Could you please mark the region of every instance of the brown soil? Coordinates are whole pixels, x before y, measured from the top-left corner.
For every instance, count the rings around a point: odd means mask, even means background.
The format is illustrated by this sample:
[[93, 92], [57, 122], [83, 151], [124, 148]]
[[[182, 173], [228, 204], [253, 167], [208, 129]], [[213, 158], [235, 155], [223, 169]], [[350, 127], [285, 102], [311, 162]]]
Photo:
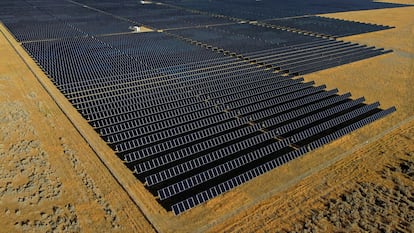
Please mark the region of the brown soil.
[[414, 7], [401, 8], [342, 13], [327, 15], [337, 18], [395, 26], [397, 28], [344, 38], [345, 40], [392, 49], [393, 53], [307, 75], [305, 79], [314, 80], [319, 84], [327, 84], [328, 88], [339, 88], [340, 92], [351, 92], [354, 97], [366, 96], [367, 102], [380, 101], [384, 108], [396, 106], [397, 112], [266, 174], [179, 216], [168, 213], [156, 203], [154, 199], [81, 117], [15, 41], [10, 36], [4, 28], [0, 27], [0, 166], [0, 232], [21, 232], [29, 230], [36, 232], [68, 231], [103, 232], [113, 231], [130, 232], [263, 232], [286, 231], [392, 231], [413, 232], [414, 192], [413, 168], [414, 144], [414, 95], [411, 89], [414, 84]]

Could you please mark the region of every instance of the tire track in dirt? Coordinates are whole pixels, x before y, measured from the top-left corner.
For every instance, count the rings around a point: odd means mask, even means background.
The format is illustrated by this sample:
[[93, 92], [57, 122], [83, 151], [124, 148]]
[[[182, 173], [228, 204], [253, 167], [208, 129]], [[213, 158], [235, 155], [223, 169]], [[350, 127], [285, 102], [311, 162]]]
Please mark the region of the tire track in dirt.
[[91, 197], [91, 199], [96, 200], [101, 207], [105, 214], [105, 220], [109, 222], [112, 229], [113, 230], [120, 228], [120, 226], [116, 211], [114, 211], [108, 202], [103, 196], [101, 191], [95, 184], [92, 178], [88, 175], [83, 166], [76, 157], [76, 151], [70, 148], [66, 143], [66, 138], [60, 136], [61, 146], [63, 147], [63, 151], [65, 155], [70, 161], [71, 166], [79, 178], [86, 189], [88, 193]]

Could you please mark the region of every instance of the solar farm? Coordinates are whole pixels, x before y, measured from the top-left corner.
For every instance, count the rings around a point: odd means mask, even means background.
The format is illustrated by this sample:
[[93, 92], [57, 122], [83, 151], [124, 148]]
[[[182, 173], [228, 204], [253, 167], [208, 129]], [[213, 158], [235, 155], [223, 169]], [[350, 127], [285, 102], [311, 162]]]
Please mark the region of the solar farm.
[[[122, 181], [117, 181], [130, 193], [129, 186], [142, 186], [151, 197], [147, 200], [134, 200], [135, 203], [156, 202], [162, 209], [178, 218], [239, 187], [271, 171], [276, 172], [285, 165], [380, 119], [389, 117], [399, 111], [395, 106], [382, 107], [378, 101], [358, 96], [334, 86], [309, 80], [306, 75], [344, 65], [393, 54], [393, 50], [376, 45], [347, 41], [343, 37], [393, 30], [394, 26], [332, 18], [320, 14], [366, 10], [400, 8], [406, 5], [355, 0], [343, 1], [255, 1], [239, 0], [219, 1], [161, 0], [157, 1], [31, 0], [0, 1], [0, 19], [15, 40], [43, 72], [54, 86], [83, 118], [112, 152], [116, 165], [107, 165], [114, 177], [121, 177], [110, 166], [123, 166], [135, 180], [126, 187]], [[133, 200], [136, 195], [129, 193]]]

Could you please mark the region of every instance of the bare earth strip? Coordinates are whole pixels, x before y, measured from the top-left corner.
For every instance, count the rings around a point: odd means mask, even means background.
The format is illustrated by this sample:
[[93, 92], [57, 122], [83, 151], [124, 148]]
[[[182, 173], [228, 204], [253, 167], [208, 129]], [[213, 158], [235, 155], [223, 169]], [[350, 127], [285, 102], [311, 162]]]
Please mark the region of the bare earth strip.
[[[354, 97], [366, 96], [367, 102], [380, 101], [383, 108], [396, 105], [397, 112], [386, 118], [376, 122], [251, 181], [223, 195], [178, 216], [168, 213], [157, 204], [154, 199], [123, 165], [89, 126], [54, 87], [32, 61], [30, 65], [37, 75], [38, 80], [18, 56], [4, 36], [0, 35], [0, 150], [0, 219], [1, 230], [10, 232], [32, 230], [41, 232], [57, 230], [94, 232], [111, 231], [134, 232], [153, 232], [153, 227], [161, 232], [261, 232], [273, 232], [279, 230], [320, 230], [324, 231], [341, 230], [368, 231], [374, 227], [384, 227], [387, 223], [394, 229], [409, 232], [411, 216], [403, 211], [412, 207], [412, 190], [404, 187], [413, 187], [410, 170], [414, 152], [414, 123], [411, 118], [414, 114], [414, 95], [410, 88], [414, 85], [414, 49], [412, 41], [414, 37], [414, 7], [341, 13], [328, 15], [332, 17], [395, 26], [393, 29], [349, 37], [344, 40], [393, 49], [393, 53], [308, 75], [304, 79], [315, 80], [319, 84], [327, 84], [328, 88], [338, 88], [342, 93], [350, 91]], [[379, 210], [396, 217], [389, 219], [387, 214], [380, 215], [378, 221], [368, 221], [372, 216], [364, 212], [350, 213], [352, 207], [363, 210], [380, 205]], [[405, 198], [407, 205], [398, 208], [390, 204]], [[353, 222], [343, 216], [355, 215]], [[44, 91], [38, 79], [49, 92]], [[17, 43], [13, 42], [16, 48], [21, 49]], [[25, 57], [26, 62], [30, 61], [30, 57]], [[2, 32], [7, 33], [4, 28], [0, 28]], [[383, 202], [375, 202], [376, 198]]]

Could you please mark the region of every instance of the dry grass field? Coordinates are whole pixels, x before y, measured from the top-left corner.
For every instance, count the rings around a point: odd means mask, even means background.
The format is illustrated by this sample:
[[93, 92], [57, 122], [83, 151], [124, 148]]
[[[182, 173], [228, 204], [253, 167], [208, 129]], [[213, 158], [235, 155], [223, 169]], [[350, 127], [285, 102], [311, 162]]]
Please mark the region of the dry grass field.
[[[348, 37], [340, 39], [394, 50], [395, 52], [304, 76], [305, 80], [315, 80], [317, 84], [325, 84], [330, 88], [338, 88], [342, 93], [351, 92], [354, 97], [364, 96], [368, 103], [379, 101], [384, 109], [396, 105], [397, 112], [257, 178], [223, 195], [178, 216], [166, 212], [124, 166], [87, 123], [57, 90], [43, 73], [12, 38], [4, 27], [0, 26], [0, 222], [0, 232], [218, 232], [414, 232], [414, 91], [414, 7], [329, 14], [325, 16], [342, 19], [396, 26], [392, 29]], [[396, 0], [392, 2], [414, 4], [412, 0]]]

